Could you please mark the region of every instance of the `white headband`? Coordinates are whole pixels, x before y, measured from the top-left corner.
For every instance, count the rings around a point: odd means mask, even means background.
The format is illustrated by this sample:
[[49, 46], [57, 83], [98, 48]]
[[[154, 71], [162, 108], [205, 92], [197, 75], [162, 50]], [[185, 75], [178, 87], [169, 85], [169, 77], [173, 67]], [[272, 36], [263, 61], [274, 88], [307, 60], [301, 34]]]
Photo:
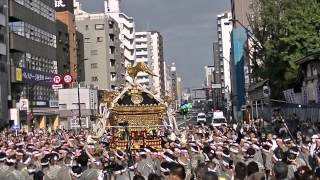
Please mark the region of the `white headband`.
[[277, 158], [274, 154], [273, 157], [276, 161], [281, 161], [283, 159]]
[[180, 165], [187, 166], [187, 163], [182, 162], [179, 158], [178, 161], [178, 162]]
[[70, 171], [70, 174], [78, 178], [81, 177], [82, 173], [78, 174], [74, 173], [71, 169]]
[[32, 173], [36, 172], [36, 169], [27, 169], [28, 173]]
[[208, 171], [211, 172], [216, 172], [217, 167], [213, 168], [215, 169], [208, 168]]
[[19, 152], [16, 152], [16, 155], [23, 156], [23, 153]]
[[222, 156], [229, 158], [230, 156], [231, 155], [226, 155], [226, 154], [222, 152]]
[[23, 164], [25, 164], [25, 165], [29, 163], [31, 160], [31, 158], [29, 156], [27, 159]]
[[296, 152], [292, 150], [289, 151], [289, 152], [298, 156], [299, 154], [299, 152]]
[[16, 163], [16, 160], [14, 159], [7, 159], [6, 161], [9, 163]]
[[237, 149], [232, 148], [230, 148], [230, 152], [236, 153], [240, 153], [239, 152]]
[[50, 163], [48, 162], [44, 163], [39, 163], [43, 166], [48, 165]]
[[166, 169], [161, 167], [160, 166], [160, 171], [163, 172], [170, 172], [170, 171], [167, 167]]

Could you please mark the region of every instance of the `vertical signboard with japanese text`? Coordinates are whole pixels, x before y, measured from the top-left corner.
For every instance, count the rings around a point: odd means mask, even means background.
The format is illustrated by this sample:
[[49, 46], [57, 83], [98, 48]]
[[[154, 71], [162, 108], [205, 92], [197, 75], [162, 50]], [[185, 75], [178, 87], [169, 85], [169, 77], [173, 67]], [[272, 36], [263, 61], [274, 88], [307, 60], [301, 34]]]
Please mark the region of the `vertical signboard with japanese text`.
[[74, 12], [74, 7], [73, 0], [54, 0], [55, 2], [55, 8], [56, 12], [61, 12], [68, 11], [73, 14]]

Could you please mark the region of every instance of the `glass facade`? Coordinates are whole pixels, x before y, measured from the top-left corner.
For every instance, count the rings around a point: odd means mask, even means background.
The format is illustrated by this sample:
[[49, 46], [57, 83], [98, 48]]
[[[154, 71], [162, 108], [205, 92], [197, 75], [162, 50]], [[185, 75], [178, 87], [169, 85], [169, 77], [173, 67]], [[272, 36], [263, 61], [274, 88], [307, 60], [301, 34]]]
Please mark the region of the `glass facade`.
[[50, 46], [56, 48], [56, 36], [41, 29], [22, 21], [19, 21], [15, 22], [10, 22], [9, 24], [10, 32], [12, 32], [16, 34], [27, 38]]
[[34, 85], [32, 86], [23, 86], [21, 94], [22, 97], [25, 97], [29, 99], [33, 99], [36, 101], [48, 101], [51, 99], [57, 99], [56, 95], [52, 89], [51, 87], [38, 85]]
[[49, 6], [39, 0], [13, 0], [16, 2], [21, 5], [38, 14], [52, 21], [55, 21], [55, 10]]
[[57, 72], [56, 62], [54, 60], [43, 57], [41, 57], [28, 53], [18, 53], [18, 52], [14, 54], [15, 56], [15, 62], [16, 66], [32, 70], [36, 70], [40, 71], [45, 72], [56, 74]]

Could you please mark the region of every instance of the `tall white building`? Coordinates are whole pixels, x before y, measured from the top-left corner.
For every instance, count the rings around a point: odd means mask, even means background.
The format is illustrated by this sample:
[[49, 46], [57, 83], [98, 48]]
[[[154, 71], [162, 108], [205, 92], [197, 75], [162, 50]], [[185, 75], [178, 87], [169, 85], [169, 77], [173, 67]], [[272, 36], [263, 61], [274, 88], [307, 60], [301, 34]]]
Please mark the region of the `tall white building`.
[[156, 76], [149, 76], [148, 74], [140, 72], [137, 77], [137, 81], [144, 86], [149, 88], [152, 91], [156, 93], [159, 97], [165, 95], [165, 77], [164, 66], [163, 51], [162, 37], [160, 33], [155, 31], [151, 31], [147, 32], [135, 32], [136, 46], [136, 62], [143, 62], [148, 65], [153, 72]]
[[171, 68], [165, 61], [164, 63], [164, 69], [165, 85], [165, 91], [166, 95], [172, 96], [172, 81], [171, 72]]
[[215, 59], [214, 62], [215, 70], [219, 70], [215, 72], [219, 74], [217, 77], [220, 78], [215, 81], [221, 84], [221, 97], [223, 97], [224, 104], [229, 102], [229, 93], [225, 93], [231, 91], [231, 69], [230, 64], [231, 38], [232, 24], [229, 20], [233, 18], [231, 12], [227, 12], [220, 14], [217, 16], [217, 20], [218, 44], [217, 43], [218, 49], [218, 59]]
[[205, 79], [206, 77], [205, 82], [205, 86], [207, 87], [211, 86], [212, 83], [213, 85], [214, 81], [214, 67], [212, 66], [205, 66]]
[[135, 45], [136, 47], [135, 40], [135, 26], [133, 18], [126, 15], [125, 13], [121, 12], [120, 4], [120, 0], [105, 0], [104, 3], [105, 10], [105, 14], [110, 15], [118, 24], [120, 29], [120, 33], [119, 38], [122, 43], [121, 46], [124, 50], [125, 64], [126, 68], [128, 64], [132, 64], [135, 62], [136, 56], [136, 50]]

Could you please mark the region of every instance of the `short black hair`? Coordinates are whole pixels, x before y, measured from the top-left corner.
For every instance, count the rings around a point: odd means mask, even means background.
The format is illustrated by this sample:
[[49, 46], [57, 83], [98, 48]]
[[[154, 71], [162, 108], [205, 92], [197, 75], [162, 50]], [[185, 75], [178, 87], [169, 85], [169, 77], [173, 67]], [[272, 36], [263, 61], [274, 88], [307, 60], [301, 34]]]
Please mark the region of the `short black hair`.
[[88, 155], [84, 152], [81, 152], [81, 155], [76, 159], [78, 160], [76, 160], [78, 164], [79, 164], [83, 167], [87, 167], [89, 159]]
[[135, 175], [133, 178], [133, 180], [145, 180], [145, 178], [143, 176], [139, 175]]
[[251, 161], [247, 166], [247, 176], [251, 176], [250, 175], [255, 173], [258, 172], [259, 172], [259, 168], [257, 163], [253, 161]]
[[40, 171], [36, 172], [33, 176], [33, 179], [36, 180], [43, 180], [43, 179], [45, 175], [42, 171]]
[[280, 180], [283, 179], [287, 178], [288, 171], [288, 167], [286, 163], [279, 161], [275, 163], [273, 169], [274, 174], [276, 179]]
[[186, 177], [186, 172], [184, 166], [183, 166], [179, 164], [175, 164], [170, 170], [170, 175], [172, 175], [177, 176], [180, 180], [184, 180]]
[[247, 167], [245, 163], [241, 162], [237, 162], [235, 166], [235, 176], [236, 178], [242, 180], [243, 178], [244, 180], [247, 175]]
[[213, 172], [207, 171], [202, 179], [203, 180], [218, 180], [218, 176], [216, 172]]
[[161, 177], [158, 175], [154, 173], [150, 173], [148, 177], [148, 180], [161, 180]]

